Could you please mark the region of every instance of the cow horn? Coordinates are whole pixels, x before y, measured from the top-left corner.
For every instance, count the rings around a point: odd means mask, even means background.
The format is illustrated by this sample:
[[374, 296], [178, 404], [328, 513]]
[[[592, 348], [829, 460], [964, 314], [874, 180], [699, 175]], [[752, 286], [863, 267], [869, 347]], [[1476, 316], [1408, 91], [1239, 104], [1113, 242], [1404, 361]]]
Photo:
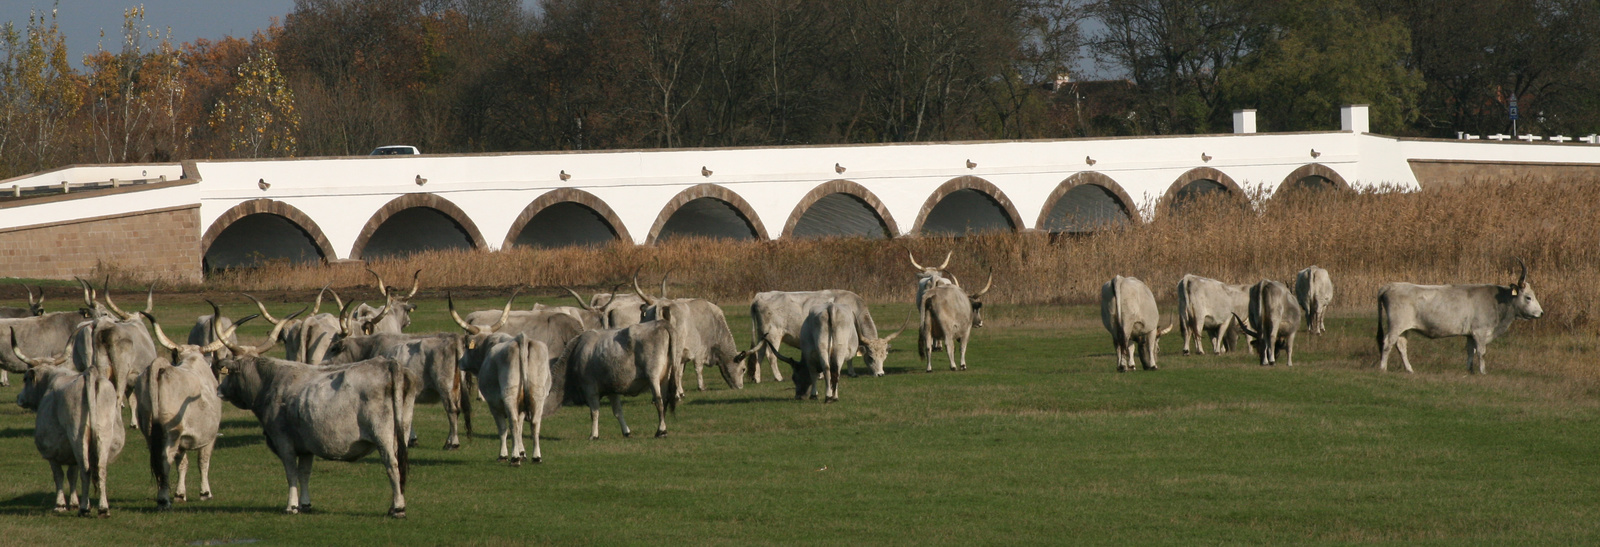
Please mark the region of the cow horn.
[[946, 271], [942, 273], [951, 279], [952, 284], [957, 287], [960, 287], [959, 279], [951, 272]]
[[[38, 299], [34, 306], [39, 307], [42, 311], [42, 307], [45, 300], [45, 292], [41, 286], [36, 286], [38, 293]], [[32, 294], [32, 291], [30, 291], [30, 299]]]
[[177, 351], [177, 345], [166, 336], [160, 325], [158, 320], [151, 313], [145, 312], [138, 312], [142, 315], [151, 323], [152, 329], [156, 335], [157, 342], [164, 348], [170, 351]]
[[369, 335], [374, 333], [375, 327], [386, 315], [390, 309], [390, 305], [386, 303], [385, 305], [381, 307], [376, 315], [363, 322], [361, 330], [361, 335]]
[[1521, 289], [1526, 287], [1527, 267], [1524, 261], [1519, 257], [1513, 257], [1519, 264], [1521, 272], [1516, 286]]
[[114, 303], [109, 290], [108, 281], [103, 290], [103, 298], [109, 309], [123, 321], [129, 321], [133, 316], [127, 313]]
[[669, 270], [663, 277], [661, 284], [661, 290], [660, 292], [662, 300], [668, 298], [667, 292], [668, 280], [673, 270]]
[[488, 329], [492, 332], [497, 332], [501, 330], [508, 321], [510, 313], [512, 309], [514, 301], [520, 291], [520, 286], [513, 290], [513, 292], [506, 303], [502, 311], [502, 314], [497, 322]]
[[64, 352], [61, 356], [53, 358], [43, 358], [33, 359], [26, 356], [19, 348], [17, 342], [17, 338], [14, 326], [11, 329], [11, 351], [14, 356], [25, 363], [31, 368], [43, 365], [57, 366], [65, 362], [70, 354]]
[[570, 294], [579, 303], [579, 307], [592, 311], [596, 309], [587, 302], [582, 299], [580, 295], [570, 288], [563, 286], [562, 288]]
[[469, 334], [480, 334], [480, 327], [469, 324], [463, 320], [456, 310], [453, 301], [453, 295], [447, 291], [447, 304], [450, 315], [456, 323], [459, 326]]
[[377, 282], [380, 293], [387, 297], [388, 297], [388, 292], [387, 287], [381, 275], [370, 268], [366, 268], [366, 271], [370, 273], [376, 277]]
[[352, 300], [350, 303], [342, 304], [340, 307], [340, 312], [338, 317], [341, 333], [341, 335], [350, 336], [349, 319], [348, 315], [356, 301]]
[[416, 295], [420, 286], [420, 275], [421, 269], [419, 269], [414, 272], [413, 279], [413, 286], [405, 298], [410, 299]]
[[155, 285], [157, 284], [153, 283], [147, 288], [147, 299], [145, 311], [153, 314], [153, 293]]
[[83, 290], [84, 300], [86, 307], [93, 309], [95, 306], [93, 301], [94, 299], [93, 290], [90, 284], [81, 278], [75, 277], [74, 279], [78, 281]]
[[1176, 321], [1171, 322], [1164, 328], [1158, 328], [1156, 335], [1157, 338], [1166, 334], [1171, 331], [1174, 326], [1176, 325]]
[[253, 315], [247, 317], [243, 320], [235, 322], [226, 333], [218, 331], [218, 319], [222, 316], [219, 307], [213, 302], [208, 299], [206, 301], [211, 307], [213, 311], [210, 327], [215, 342], [220, 342], [236, 356], [242, 357], [247, 354], [245, 348], [240, 347], [227, 341], [227, 337], [235, 332], [240, 324], [257, 316]]
[[35, 300], [33, 290], [25, 285], [22, 285], [27, 293], [29, 300], [30, 307], [31, 306], [39, 304]]
[[975, 293], [971, 295], [972, 298], [976, 298], [981, 297], [989, 291], [992, 286], [993, 276], [992, 272], [988, 275], [988, 279], [984, 288]]
[[345, 306], [342, 300], [334, 289], [329, 288], [328, 291], [334, 298], [336, 306], [342, 311]]
[[924, 270], [926, 269], [916, 262], [913, 251], [908, 250], [908, 256], [912, 265], [918, 270]]
[[327, 292], [328, 288], [331, 284], [331, 281], [324, 285], [319, 291], [314, 301], [314, 305], [312, 309], [312, 316], [318, 315], [320, 312], [320, 308], [323, 298], [323, 294]]
[[657, 300], [653, 297], [649, 296], [642, 292], [638, 283], [638, 271], [635, 272], [633, 279], [633, 288], [638, 295], [648, 303], [655, 306]]
[[281, 321], [272, 316], [265, 307], [263, 303], [251, 295], [244, 293], [240, 293], [254, 302], [260, 311], [262, 316], [263, 317], [275, 325], [281, 324]]
[[1246, 322], [1235, 313], [1232, 314], [1233, 319], [1243, 333], [1252, 338], [1259, 338], [1258, 333], [1251, 330]]
[[941, 265], [934, 269], [941, 270], [945, 269], [948, 265], [950, 261], [954, 251], [948, 251], [947, 255]]
[[285, 324], [309, 309], [304, 307], [286, 317], [281, 321], [275, 323], [273, 328], [268, 335], [268, 340], [263, 344], [256, 347], [254, 351], [259, 355], [267, 352], [279, 341], [279, 337]]
[[624, 283], [619, 283], [614, 285], [608, 295], [605, 304], [600, 305], [600, 309], [603, 310], [608, 307], [616, 298], [621, 288], [623, 287]]
[[900, 327], [896, 332], [892, 334], [887, 337], [883, 338], [884, 341], [890, 341], [902, 334], [909, 325], [909, 321], [912, 315], [908, 313], [906, 317], [903, 321]]

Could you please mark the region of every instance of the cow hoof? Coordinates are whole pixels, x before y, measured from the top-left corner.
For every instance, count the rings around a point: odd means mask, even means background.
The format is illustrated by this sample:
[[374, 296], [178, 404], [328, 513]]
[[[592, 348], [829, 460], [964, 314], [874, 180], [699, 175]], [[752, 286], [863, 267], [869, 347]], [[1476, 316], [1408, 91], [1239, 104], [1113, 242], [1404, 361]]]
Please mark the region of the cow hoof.
[[83, 507], [79, 509], [79, 517], [87, 517], [91, 515], [91, 510], [87, 507]]
[[410, 439], [407, 443], [407, 448], [414, 448], [419, 447], [419, 441], [416, 439]]
[[69, 510], [68, 506], [64, 504], [57, 504], [54, 509], [54, 512], [65, 512]]
[[529, 459], [532, 463], [537, 464], [543, 463], [542, 462], [542, 457], [536, 456]]
[[399, 519], [402, 519], [406, 518], [406, 511], [404, 507], [400, 508], [393, 508], [388, 511], [388, 516]]
[[626, 438], [631, 438], [631, 431], [626, 431], [628, 432], [623, 432], [623, 436]]
[[522, 464], [522, 458], [510, 458], [510, 465], [514, 467], [520, 467]]
[[207, 501], [213, 499], [213, 494], [210, 492], [202, 492], [200, 496], [200, 501]]
[[589, 440], [594, 441], [600, 440], [599, 439], [599, 438], [596, 434], [595, 436], [591, 436]]
[[173, 504], [171, 502], [163, 500], [158, 500], [157, 505], [157, 509], [160, 511], [169, 511], [173, 508]]
[[460, 443], [446, 443], [442, 449], [449, 451], [450, 450], [456, 450], [460, 448]]
[[853, 372], [848, 372], [845, 374], [849, 377], [853, 378], [857, 377], [857, 373]]
[[964, 371], [966, 371], [968, 367], [964, 364], [959, 367], [959, 370]]
[[110, 509], [100, 509], [98, 512], [98, 518], [110, 518]]
[[304, 503], [299, 506], [299, 511], [304, 513], [308, 513], [312, 511], [312, 504], [308, 503]]
[[509, 460], [507, 456], [500, 456], [496, 459], [498, 463], [505, 463]]
[[668, 434], [666, 430], [656, 431], [655, 437], [658, 438], [664, 437]]
[[187, 498], [186, 494], [178, 494], [173, 497], [173, 501], [180, 502], [186, 502]]
[[811, 400], [816, 400], [818, 399], [817, 395], [813, 394], [809, 396], [810, 401]]

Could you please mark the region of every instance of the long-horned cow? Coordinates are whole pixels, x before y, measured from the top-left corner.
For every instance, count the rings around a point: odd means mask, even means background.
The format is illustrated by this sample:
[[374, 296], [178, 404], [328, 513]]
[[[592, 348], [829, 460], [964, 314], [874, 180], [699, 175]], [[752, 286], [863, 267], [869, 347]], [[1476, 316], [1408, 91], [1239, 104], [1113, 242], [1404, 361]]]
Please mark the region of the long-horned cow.
[[773, 352], [777, 356], [795, 367], [793, 378], [797, 400], [808, 396], [813, 399], [817, 398], [817, 382], [820, 376], [824, 382], [824, 403], [838, 402], [839, 398], [839, 381], [844, 368], [858, 354], [864, 355], [876, 376], [883, 376], [882, 364], [886, 359], [891, 341], [905, 331], [905, 325], [898, 331], [884, 338], [866, 338], [857, 328], [859, 314], [864, 311], [848, 301], [835, 300], [823, 302], [809, 309], [802, 323], [800, 338], [801, 360], [793, 360]]
[[1159, 338], [1174, 327], [1170, 323], [1164, 328], [1159, 327], [1159, 313], [1154, 295], [1145, 283], [1136, 278], [1119, 275], [1102, 285], [1101, 298], [1103, 324], [1110, 334], [1117, 354], [1117, 371], [1124, 372], [1135, 370], [1134, 360], [1137, 356], [1138, 365], [1145, 370], [1158, 370]]
[[[475, 375], [497, 425], [500, 441], [498, 461], [519, 465], [526, 459], [538, 464], [542, 459], [539, 437], [546, 400], [551, 397], [550, 350], [544, 343], [530, 339], [525, 333], [514, 336], [501, 333], [483, 335], [463, 356], [462, 367]], [[531, 456], [526, 452], [522, 438], [522, 425], [525, 420], [532, 424], [533, 450]], [[508, 436], [514, 441], [508, 452]], [[562, 394], [554, 394], [558, 400]]]
[[[315, 298], [310, 315], [301, 320], [285, 319], [283, 328], [279, 337], [285, 348], [285, 359], [312, 364], [320, 364], [336, 341], [351, 331], [349, 322], [341, 318], [351, 310], [328, 285], [324, 285]], [[324, 293], [332, 295], [341, 314], [320, 313]], [[281, 322], [266, 309], [262, 302], [249, 294], [244, 294], [255, 303], [262, 316], [275, 325]], [[380, 321], [387, 316], [387, 308], [380, 308], [380, 315], [370, 315], [365, 318], [368, 322], [355, 333], [360, 334], [360, 330], [370, 330], [376, 327], [371, 321]], [[196, 343], [192, 330], [190, 344]], [[222, 325], [219, 330], [225, 330], [226, 326]]]
[[1414, 331], [1428, 338], [1469, 336], [1467, 365], [1470, 373], [1485, 374], [1484, 354], [1487, 344], [1504, 333], [1516, 319], [1538, 319], [1544, 312], [1527, 278], [1527, 265], [1517, 258], [1521, 271], [1517, 281], [1509, 285], [1478, 284], [1458, 285], [1418, 285], [1407, 283], [1391, 283], [1380, 289], [1378, 296], [1378, 328], [1376, 338], [1380, 350], [1379, 369], [1386, 371], [1390, 351], [1398, 347], [1406, 372], [1413, 372], [1407, 353], [1405, 334]]
[[1185, 275], [1177, 284], [1177, 322], [1184, 341], [1183, 354], [1188, 356], [1192, 342], [1198, 354], [1205, 354], [1203, 343], [1209, 338], [1214, 353], [1221, 355], [1234, 348], [1240, 331], [1239, 326], [1232, 318], [1237, 314], [1248, 315], [1249, 299], [1247, 286], [1227, 284], [1213, 279], [1192, 275]]
[[[235, 325], [223, 326], [217, 321], [217, 331], [207, 338], [214, 340], [205, 345], [176, 344], [166, 336], [157, 319], [145, 312], [140, 312], [149, 322], [159, 344], [170, 353], [170, 360], [157, 359], [141, 377], [136, 387], [137, 414], [150, 454], [150, 466], [158, 488], [156, 501], [158, 508], [169, 509], [174, 501], [187, 501], [188, 452], [197, 452], [200, 475], [200, 500], [210, 500], [213, 494], [209, 478], [209, 467], [220, 425], [222, 407], [216, 379], [210, 367], [216, 355], [232, 356], [221, 353], [230, 342], [236, 346]], [[175, 495], [170, 485], [170, 470], [175, 464], [179, 468]]]
[[1334, 289], [1328, 271], [1317, 266], [1311, 266], [1298, 272], [1295, 281], [1294, 294], [1305, 315], [1305, 325], [1310, 333], [1319, 335], [1325, 332], [1325, 316], [1333, 298]]
[[406, 441], [416, 398], [421, 389], [421, 380], [396, 361], [383, 357], [335, 366], [314, 366], [297, 362], [260, 356], [276, 344], [278, 332], [272, 332], [263, 345], [255, 347], [230, 346], [235, 356], [219, 360], [212, 369], [223, 377], [218, 388], [223, 399], [242, 409], [251, 410], [262, 426], [268, 448], [281, 459], [289, 486], [287, 512], [293, 514], [312, 509], [308, 486], [314, 457], [352, 462], [378, 450], [391, 482], [392, 499], [389, 516], [405, 518], [404, 488], [410, 467]]
[[382, 308], [374, 308], [364, 303], [360, 304], [352, 315], [353, 321], [357, 324], [371, 323], [371, 333], [400, 333], [411, 324], [410, 313], [415, 310], [415, 306], [409, 302], [417, 294], [420, 284], [420, 269], [413, 273], [413, 286], [408, 294], [402, 296], [398, 290], [393, 290], [385, 284], [383, 278], [370, 268], [366, 270], [375, 277], [380, 292], [387, 300]]
[[44, 299], [44, 292], [41, 286], [37, 300], [32, 290], [23, 284], [23, 288], [28, 292], [29, 304], [27, 308], [15, 307], [0, 307], [0, 319], [8, 319], [32, 317], [43, 315], [44, 313], [43, 303]]
[[632, 436], [623, 416], [621, 397], [638, 395], [647, 391], [651, 393], [658, 416], [657, 438], [667, 435], [666, 413], [675, 410], [680, 394], [683, 326], [678, 324], [676, 303], [661, 304], [657, 313], [661, 319], [620, 328], [585, 331], [566, 347], [563, 359], [569, 368], [566, 392], [567, 399], [587, 402], [591, 412], [591, 441], [599, 438], [600, 397], [609, 396], [624, 437]]
[[967, 368], [965, 356], [972, 328], [983, 327], [982, 305], [980, 298], [992, 288], [993, 277], [991, 273], [983, 289], [969, 296], [959, 285], [959, 281], [951, 275], [950, 284], [932, 284], [918, 303], [920, 320], [919, 337], [919, 356], [927, 361], [926, 372], [932, 372], [932, 361], [936, 342], [941, 343], [949, 359], [951, 371], [958, 370], [954, 343], [960, 343], [959, 371]]
[[[795, 292], [773, 291], [757, 293], [751, 302], [752, 346], [748, 351], [756, 381], [760, 382], [760, 362], [763, 356], [769, 360], [775, 381], [783, 381], [777, 365], [779, 349], [784, 345], [800, 348], [801, 328], [810, 309], [827, 302], [841, 302], [859, 311], [855, 316], [855, 330], [863, 340], [878, 340], [877, 328], [866, 301], [850, 290], [829, 290]], [[868, 365], [878, 377], [882, 375], [882, 362], [870, 353], [864, 355]], [[856, 376], [851, 361], [849, 375]]]
[[529, 311], [484, 310], [472, 312], [463, 319], [455, 312], [452, 298], [447, 295], [447, 301], [452, 317], [467, 334], [467, 344], [470, 350], [486, 336], [495, 333], [513, 335], [526, 334], [529, 339], [543, 343], [551, 350], [549, 364], [551, 379], [549, 396], [545, 398], [544, 416], [554, 415], [562, 403], [567, 383], [568, 367], [559, 361], [563, 349], [580, 334], [586, 330], [581, 323], [570, 315], [547, 310]]
[[[424, 404], [441, 403], [444, 408], [448, 426], [447, 437], [443, 446], [446, 451], [460, 448], [460, 429], [457, 424], [470, 404], [471, 396], [463, 396], [463, 380], [459, 364], [466, 350], [464, 337], [455, 333], [442, 333], [427, 335], [381, 333], [368, 335], [345, 337], [337, 343], [323, 364], [334, 365], [363, 361], [379, 357], [389, 358], [402, 365], [420, 380], [420, 390], [414, 402]], [[414, 429], [408, 436], [408, 446], [416, 446]], [[471, 429], [469, 420], [465, 429], [470, 435]]]
[[[675, 313], [674, 322], [680, 326], [683, 337], [680, 342], [683, 352], [673, 366], [679, 367], [682, 379], [683, 360], [694, 361], [698, 390], [705, 391], [703, 369], [708, 366], [716, 367], [731, 389], [742, 389], [747, 353], [738, 351], [736, 342], [722, 310], [712, 302], [700, 299], [682, 299], [656, 298], [643, 294], [635, 280], [634, 287], [637, 294], [649, 304], [643, 308], [642, 318], [647, 322], [660, 319], [659, 309], [668, 304]], [[682, 395], [683, 385], [680, 381], [678, 396]]]
[[[101, 317], [80, 324], [73, 337], [73, 360], [78, 371], [99, 366], [117, 388], [118, 401], [130, 407], [130, 412], [137, 414], [137, 400], [132, 398], [136, 380], [146, 371], [158, 356], [154, 342], [141, 315], [127, 313], [116, 305], [108, 288], [102, 295], [105, 304]], [[145, 313], [153, 313], [153, 289], [147, 293]], [[130, 423], [137, 425], [136, 419]]]
[[[119, 409], [116, 388], [98, 367], [81, 372], [64, 365], [66, 357], [31, 359], [16, 346], [5, 352], [8, 357], [28, 364], [23, 387], [17, 398], [18, 406], [36, 411], [34, 437], [37, 450], [50, 465], [56, 488], [55, 511], [67, 511], [70, 505], [79, 507], [81, 515], [89, 516], [92, 490], [98, 492], [98, 512], [101, 517], [109, 516], [107, 485], [107, 468], [118, 456], [125, 442], [125, 433]], [[71, 496], [67, 497], [63, 478], [70, 484]], [[13, 341], [18, 333], [11, 333]]]
[[1273, 280], [1263, 280], [1250, 288], [1249, 297], [1249, 322], [1241, 325], [1246, 335], [1254, 339], [1252, 343], [1261, 360], [1261, 366], [1276, 365], [1279, 352], [1283, 353], [1286, 366], [1293, 366], [1292, 358], [1294, 339], [1305, 314], [1291, 292], [1283, 283]]

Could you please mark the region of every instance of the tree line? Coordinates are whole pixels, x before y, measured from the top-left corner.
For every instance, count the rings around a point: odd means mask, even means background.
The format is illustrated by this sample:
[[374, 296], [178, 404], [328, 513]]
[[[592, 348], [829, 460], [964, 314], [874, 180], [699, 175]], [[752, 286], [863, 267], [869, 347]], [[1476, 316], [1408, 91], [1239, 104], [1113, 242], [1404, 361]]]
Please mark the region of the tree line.
[[[1256, 108], [1263, 131], [1337, 130], [1339, 104], [1372, 104], [1374, 132], [1439, 138], [1510, 131], [1507, 103], [1518, 98], [1523, 132], [1582, 135], [1600, 131], [1600, 5], [1587, 0], [547, 0], [528, 12], [515, 0], [299, 0], [281, 23], [248, 36], [177, 43], [139, 8], [127, 9], [118, 42], [73, 64], [53, 13], [0, 26], [0, 175], [9, 176], [75, 163], [148, 162], [203, 158], [350, 155], [384, 144], [413, 144], [430, 153], [935, 141], [1227, 132], [1233, 109]], [[1099, 73], [1075, 74], [1074, 68], [1093, 64]]]

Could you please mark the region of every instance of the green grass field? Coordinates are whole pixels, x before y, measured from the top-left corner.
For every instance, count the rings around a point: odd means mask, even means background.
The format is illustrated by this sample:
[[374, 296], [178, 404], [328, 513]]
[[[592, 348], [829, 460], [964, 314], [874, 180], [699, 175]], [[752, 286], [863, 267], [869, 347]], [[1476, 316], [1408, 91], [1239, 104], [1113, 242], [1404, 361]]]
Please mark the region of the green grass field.
[[[1353, 311], [1332, 318], [1326, 337], [1300, 336], [1295, 368], [1255, 366], [1250, 354], [1181, 357], [1177, 332], [1164, 337], [1160, 371], [1120, 374], [1095, 308], [995, 307], [969, 350], [970, 371], [949, 373], [939, 353], [933, 374], [924, 374], [909, 331], [890, 358], [886, 377], [845, 378], [839, 404], [792, 400], [792, 384], [769, 381], [734, 391], [709, 369], [706, 393], [690, 390], [663, 439], [649, 438], [654, 413], [647, 398], [628, 399], [626, 413], [639, 435], [625, 440], [606, 409], [599, 441], [587, 441], [588, 409], [568, 406], [544, 422], [544, 463], [516, 468], [494, 462], [498, 444], [486, 406], [476, 405], [475, 433], [460, 451], [441, 451], [445, 423], [439, 405], [419, 406], [416, 419], [423, 446], [414, 451], [406, 521], [387, 519], [388, 484], [374, 456], [357, 463], [317, 461], [311, 487], [315, 513], [285, 516], [286, 485], [280, 462], [266, 450], [254, 416], [229, 406], [212, 471], [216, 498], [157, 513], [144, 440], [133, 434], [110, 475], [113, 516], [105, 520], [53, 514], [51, 475], [32, 445], [33, 416], [12, 404], [0, 405], [0, 544], [184, 544], [212, 540], [260, 540], [265, 544], [751, 544], [1214, 544], [1219, 543], [1596, 544], [1600, 539], [1600, 416], [1594, 372], [1596, 341], [1591, 337], [1529, 335], [1521, 325], [1489, 347], [1487, 377], [1468, 377], [1460, 339], [1411, 343], [1417, 374], [1375, 371], [1371, 318]], [[157, 308], [173, 338], [183, 335], [204, 306], [193, 296]], [[426, 300], [411, 331], [453, 330], [442, 300]], [[874, 308], [881, 327], [895, 328], [910, 306], [881, 304]], [[746, 306], [724, 307], [741, 344], [750, 337]], [[461, 303], [464, 309], [496, 308], [503, 302], [487, 297]], [[241, 298], [224, 296], [230, 316], [247, 314]], [[259, 321], [243, 332], [247, 342], [259, 340], [267, 327]], [[0, 394], [12, 398], [20, 377]], [[278, 303], [275, 314], [300, 307]]]

